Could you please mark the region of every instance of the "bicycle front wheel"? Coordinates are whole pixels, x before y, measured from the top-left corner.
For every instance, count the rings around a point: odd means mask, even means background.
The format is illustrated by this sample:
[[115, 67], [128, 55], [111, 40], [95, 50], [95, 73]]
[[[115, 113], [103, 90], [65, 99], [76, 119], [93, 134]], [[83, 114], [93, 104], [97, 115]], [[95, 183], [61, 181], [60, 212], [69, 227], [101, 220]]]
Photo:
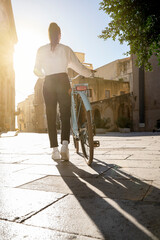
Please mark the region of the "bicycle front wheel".
[[83, 123], [81, 127], [81, 143], [82, 151], [86, 160], [87, 164], [90, 166], [93, 160], [94, 149], [93, 134], [91, 119], [91, 111], [86, 111], [85, 109], [83, 113], [84, 115], [84, 119]]

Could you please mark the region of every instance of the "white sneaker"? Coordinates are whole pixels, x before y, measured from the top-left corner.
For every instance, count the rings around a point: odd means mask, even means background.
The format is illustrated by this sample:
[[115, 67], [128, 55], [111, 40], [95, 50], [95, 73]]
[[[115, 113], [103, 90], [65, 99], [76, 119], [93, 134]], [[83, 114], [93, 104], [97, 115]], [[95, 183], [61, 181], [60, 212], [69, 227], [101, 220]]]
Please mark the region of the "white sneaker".
[[59, 148], [53, 148], [52, 157], [53, 160], [60, 160], [61, 159], [59, 150], [57, 149]]
[[60, 155], [61, 153], [61, 159], [64, 160], [69, 161], [69, 151], [68, 146], [64, 145], [62, 145]]

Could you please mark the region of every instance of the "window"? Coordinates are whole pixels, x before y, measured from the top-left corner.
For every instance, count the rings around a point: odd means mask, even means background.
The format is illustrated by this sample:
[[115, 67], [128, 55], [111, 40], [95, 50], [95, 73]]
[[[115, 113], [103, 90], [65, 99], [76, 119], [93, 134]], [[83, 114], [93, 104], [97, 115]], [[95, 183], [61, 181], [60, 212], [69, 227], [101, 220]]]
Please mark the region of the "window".
[[87, 89], [87, 97], [92, 97], [92, 89]]
[[105, 98], [108, 98], [106, 99], [110, 98], [110, 90], [105, 90]]

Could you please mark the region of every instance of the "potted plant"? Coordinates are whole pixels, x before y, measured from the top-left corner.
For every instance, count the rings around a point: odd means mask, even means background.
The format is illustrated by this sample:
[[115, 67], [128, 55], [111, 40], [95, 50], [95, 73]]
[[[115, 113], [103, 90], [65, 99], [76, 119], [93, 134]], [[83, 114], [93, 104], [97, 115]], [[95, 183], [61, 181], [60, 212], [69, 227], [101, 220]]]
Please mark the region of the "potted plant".
[[110, 125], [107, 124], [110, 124], [111, 121], [110, 118], [105, 119], [104, 117], [103, 119], [99, 119], [95, 121], [96, 131], [96, 133], [105, 133], [107, 130], [108, 129], [110, 128]]
[[130, 132], [131, 124], [131, 120], [128, 118], [122, 116], [118, 118], [116, 122], [117, 127], [118, 127], [120, 132], [125, 133], [129, 133]]

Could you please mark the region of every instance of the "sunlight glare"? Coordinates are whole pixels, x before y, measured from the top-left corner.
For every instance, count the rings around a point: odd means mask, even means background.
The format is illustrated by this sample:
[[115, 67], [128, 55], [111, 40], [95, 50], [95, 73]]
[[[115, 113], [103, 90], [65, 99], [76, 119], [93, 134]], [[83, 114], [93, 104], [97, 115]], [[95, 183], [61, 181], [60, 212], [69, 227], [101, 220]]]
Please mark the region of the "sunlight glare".
[[[28, 96], [26, 95], [32, 94], [37, 77], [33, 74], [33, 70], [35, 62], [36, 52], [40, 45], [38, 37], [32, 32], [28, 30], [29, 31], [24, 31], [22, 30], [19, 35], [17, 45], [15, 46], [14, 57], [14, 65], [15, 75], [16, 89], [16, 93], [18, 93], [18, 95], [21, 95], [20, 99], [24, 98], [23, 100]], [[19, 103], [19, 99], [17, 99], [18, 101]]]

